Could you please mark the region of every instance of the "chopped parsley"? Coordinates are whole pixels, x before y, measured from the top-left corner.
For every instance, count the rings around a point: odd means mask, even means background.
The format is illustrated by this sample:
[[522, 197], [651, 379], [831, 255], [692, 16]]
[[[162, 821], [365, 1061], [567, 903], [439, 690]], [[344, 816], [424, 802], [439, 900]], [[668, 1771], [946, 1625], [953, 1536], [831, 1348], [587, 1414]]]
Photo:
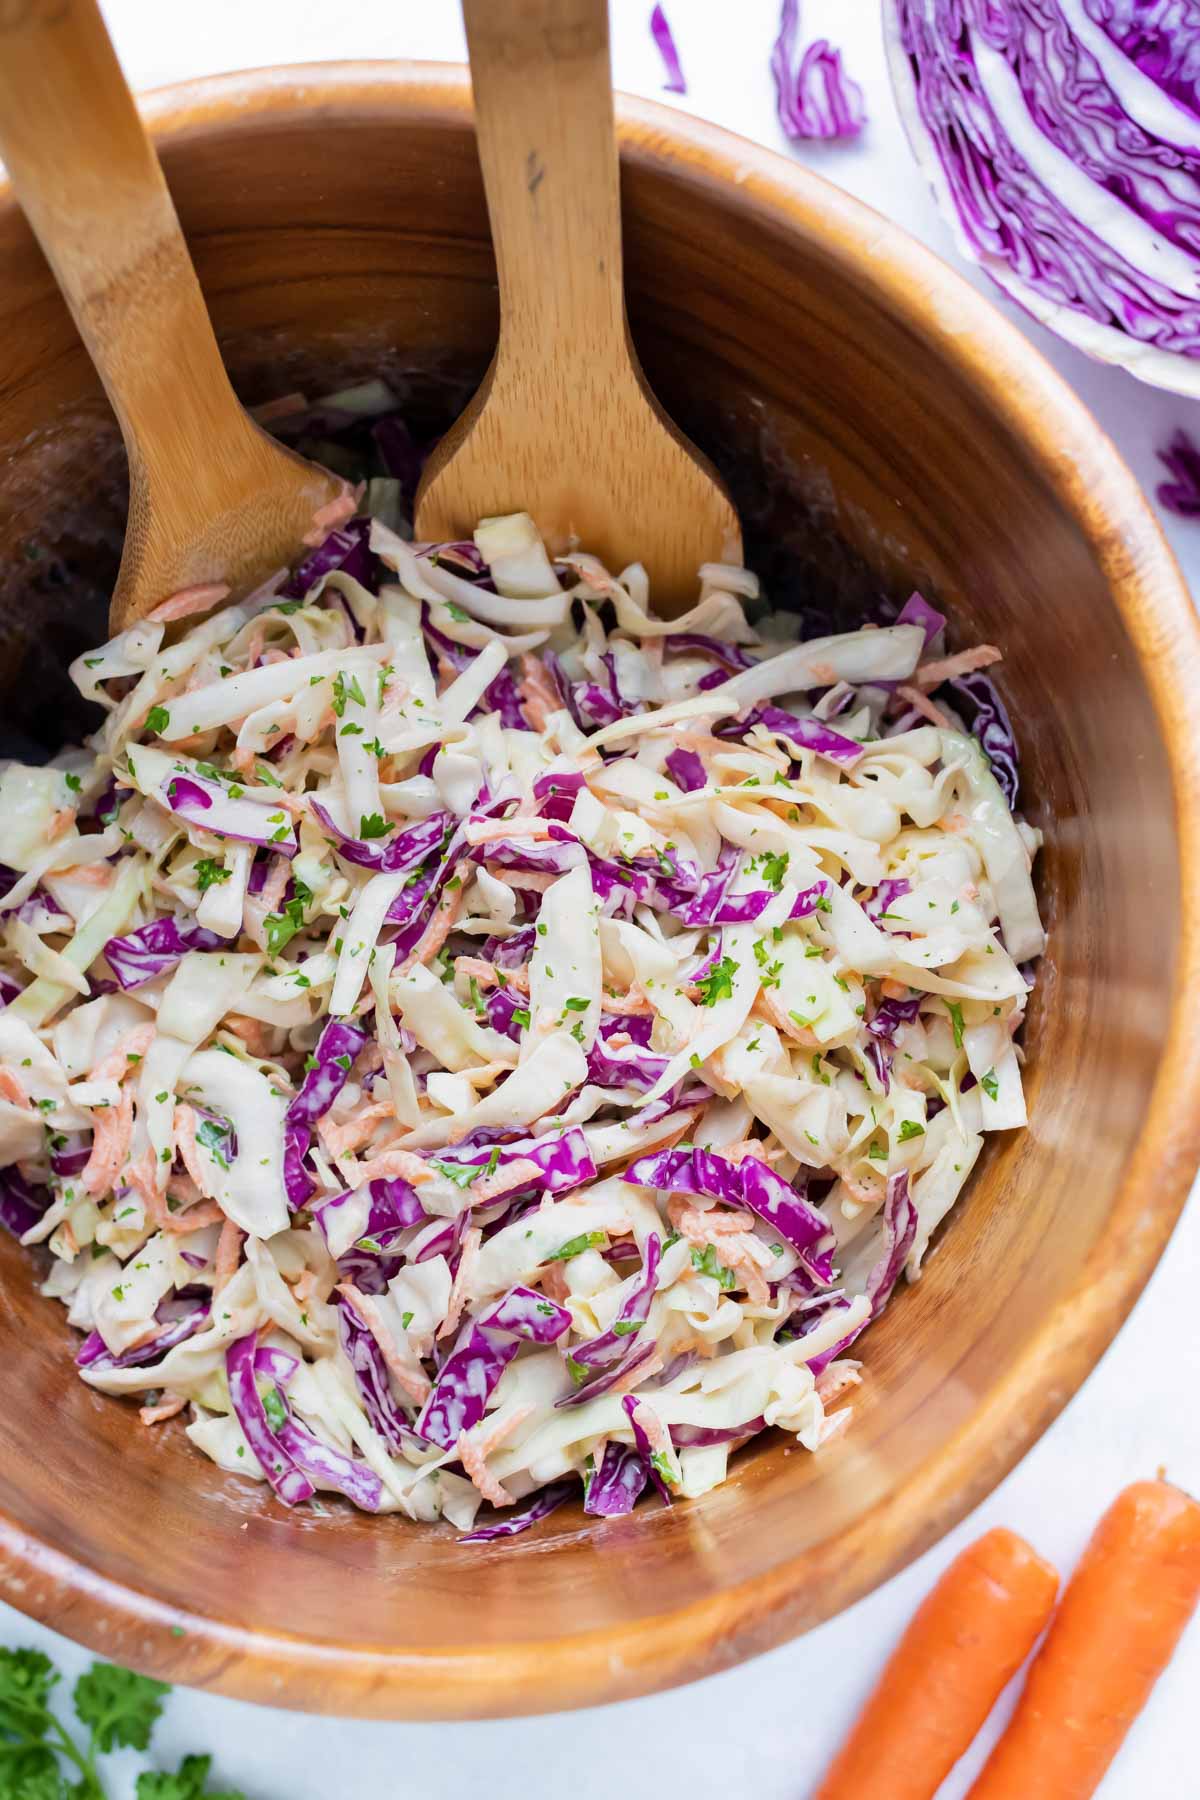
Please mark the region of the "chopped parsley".
[[335, 714], [339, 719], [344, 715], [347, 698], [353, 699], [360, 705], [366, 705], [365, 697], [356, 676], [351, 676], [348, 682], [340, 670], [334, 677], [331, 705]]
[[581, 1254], [589, 1249], [599, 1248], [604, 1245], [606, 1235], [601, 1229], [581, 1233], [565, 1242], [560, 1248], [546, 1257], [546, 1262], [564, 1261]]
[[480, 1172], [477, 1166], [449, 1163], [436, 1159], [430, 1159], [433, 1166], [447, 1179], [460, 1189], [468, 1189]]
[[212, 858], [204, 858], [195, 865], [195, 874], [198, 888], [201, 893], [206, 892], [210, 887], [224, 882], [230, 879], [230, 871]]
[[312, 892], [303, 881], [293, 877], [294, 893], [292, 899], [285, 904], [280, 912], [266, 915], [263, 921], [263, 928], [269, 956], [273, 958], [278, 955], [305, 926], [304, 908], [312, 898]]
[[272, 1386], [262, 1396], [263, 1408], [272, 1431], [277, 1432], [287, 1423], [287, 1407], [277, 1387]]
[[765, 883], [776, 892], [780, 891], [790, 861], [789, 853], [785, 852], [780, 853], [764, 852], [759, 860], [759, 870]]
[[733, 997], [733, 979], [740, 965], [727, 955], [714, 965], [711, 970], [696, 983], [702, 1004], [709, 1007], [714, 1006], [719, 1000]]
[[722, 1290], [727, 1291], [735, 1286], [736, 1280], [735, 1274], [721, 1262], [713, 1245], [706, 1245], [702, 1252], [697, 1246], [691, 1249], [691, 1266], [702, 1274], [716, 1280]]
[[205, 1119], [198, 1126], [195, 1134], [197, 1143], [203, 1145], [221, 1168], [227, 1170], [230, 1166], [225, 1153], [228, 1142], [228, 1131], [216, 1119]]

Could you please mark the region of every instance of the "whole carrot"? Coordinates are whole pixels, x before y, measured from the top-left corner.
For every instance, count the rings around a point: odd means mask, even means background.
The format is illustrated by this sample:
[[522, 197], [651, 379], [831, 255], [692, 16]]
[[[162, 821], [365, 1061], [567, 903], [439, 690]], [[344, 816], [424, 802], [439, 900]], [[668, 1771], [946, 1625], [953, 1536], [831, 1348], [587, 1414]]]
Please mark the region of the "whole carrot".
[[1200, 1598], [1200, 1504], [1167, 1483], [1145, 1481], [1127, 1488], [1102, 1518], [1066, 1590], [1054, 1623], [1031, 1669], [1012, 1720], [970, 1792], [969, 1800], [1085, 1800], [1095, 1791], [1175, 1647]]
[[987, 1533], [957, 1556], [922, 1603], [885, 1668], [877, 1686], [812, 1800], [929, 1800], [972, 1740], [1000, 1693], [1030, 1651], [1052, 1612], [1058, 1581], [1056, 1571], [1017, 1535], [1000, 1527]]

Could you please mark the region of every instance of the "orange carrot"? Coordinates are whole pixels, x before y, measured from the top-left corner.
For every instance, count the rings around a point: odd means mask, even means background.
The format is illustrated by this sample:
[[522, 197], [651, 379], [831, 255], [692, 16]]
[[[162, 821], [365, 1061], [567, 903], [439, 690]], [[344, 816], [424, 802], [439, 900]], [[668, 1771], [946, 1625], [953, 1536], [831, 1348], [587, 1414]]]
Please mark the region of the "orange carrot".
[[1057, 1589], [1057, 1572], [1023, 1540], [1002, 1527], [986, 1533], [953, 1561], [919, 1608], [813, 1800], [930, 1800], [950, 1770], [972, 1741], [997, 1698], [1029, 1652], [1051, 1614]]
[[1012, 1720], [970, 1792], [969, 1800], [1083, 1800], [1094, 1793], [1175, 1648], [1200, 1598], [1200, 1503], [1163, 1481], [1143, 1481], [1126, 1488], [1100, 1521], [1067, 1588], [1051, 1631], [1031, 1668]]

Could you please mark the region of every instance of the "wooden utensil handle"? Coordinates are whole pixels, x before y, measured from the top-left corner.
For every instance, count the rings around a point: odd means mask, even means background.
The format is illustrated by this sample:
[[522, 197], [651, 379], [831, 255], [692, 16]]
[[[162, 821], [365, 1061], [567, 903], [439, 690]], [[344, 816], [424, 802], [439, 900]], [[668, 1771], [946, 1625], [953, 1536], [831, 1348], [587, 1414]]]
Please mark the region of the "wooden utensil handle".
[[479, 147], [498, 266], [502, 311], [501, 360], [587, 362], [624, 337], [619, 183], [610, 69], [607, 0], [463, 0], [474, 93]]
[[163, 411], [161, 370], [170, 370], [171, 428], [187, 428], [177, 411], [196, 393], [231, 393], [170, 194], [111, 44], [96, 0], [18, 0], [0, 8], [0, 148], [21, 204], [71, 309], [81, 335], [109, 393], [131, 451], [134, 416], [146, 451], [146, 434]]

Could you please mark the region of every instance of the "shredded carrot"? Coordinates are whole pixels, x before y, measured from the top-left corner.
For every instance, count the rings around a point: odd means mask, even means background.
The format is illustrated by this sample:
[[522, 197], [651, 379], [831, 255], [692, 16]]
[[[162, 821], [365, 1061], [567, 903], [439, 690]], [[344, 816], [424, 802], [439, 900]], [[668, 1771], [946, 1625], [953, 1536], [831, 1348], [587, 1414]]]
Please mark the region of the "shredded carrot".
[[[685, 1137], [694, 1135], [698, 1122], [704, 1113], [691, 1110], [689, 1105], [688, 1115], [668, 1132], [654, 1136], [642, 1147], [646, 1149], [653, 1148], [657, 1151], [662, 1151], [673, 1147]], [[691, 1103], [692, 1107], [698, 1103]]]
[[872, 1207], [878, 1206], [884, 1198], [884, 1188], [882, 1184], [876, 1184], [863, 1180], [855, 1174], [842, 1172], [841, 1179], [855, 1201], [860, 1205]]
[[57, 872], [58, 878], [96, 887], [105, 887], [110, 885], [114, 877], [112, 868], [106, 863], [85, 863], [65, 867]]
[[850, 1387], [858, 1385], [861, 1381], [860, 1364], [852, 1360], [829, 1363], [816, 1378], [815, 1387], [818, 1396], [824, 1405], [828, 1406]]
[[672, 1195], [668, 1202], [668, 1215], [673, 1226], [691, 1244], [698, 1248], [711, 1246], [725, 1266], [740, 1276], [751, 1304], [766, 1304], [770, 1297], [769, 1287], [755, 1253], [758, 1240], [752, 1236], [753, 1214], [740, 1209], [699, 1209], [680, 1195]]
[[222, 1225], [215, 1251], [213, 1291], [214, 1298], [218, 1296], [237, 1272], [244, 1233], [232, 1220], [226, 1219]]
[[118, 1105], [95, 1109], [93, 1142], [89, 1159], [82, 1172], [81, 1181], [85, 1191], [91, 1195], [97, 1195], [111, 1189], [128, 1156], [133, 1126], [133, 1102], [128, 1088], [121, 1088]]
[[760, 989], [750, 1009], [751, 1015], [773, 1024], [779, 1032], [794, 1041], [809, 1048], [818, 1046], [821, 1042], [809, 1028], [799, 1024], [776, 996], [774, 990]]
[[603, 991], [601, 995], [601, 1007], [604, 1012], [634, 1016], [650, 1016], [657, 1010], [642, 988], [640, 984], [635, 982], [625, 994], [613, 994]]
[[464, 1078], [472, 1087], [477, 1089], [493, 1085], [500, 1076], [511, 1072], [512, 1062], [494, 1061], [461, 1071]]
[[290, 863], [286, 857], [277, 856], [272, 859], [269, 871], [261, 892], [261, 901], [267, 912], [274, 913], [278, 910], [284, 896], [291, 874]]
[[55, 841], [72, 829], [76, 820], [76, 811], [72, 808], [63, 808], [54, 813], [46, 830], [46, 838], [51, 841]]
[[144, 1405], [139, 1410], [139, 1418], [143, 1424], [149, 1426], [176, 1416], [186, 1408], [189, 1402], [185, 1396], [165, 1392], [162, 1399], [155, 1405]]
[[[166, 1182], [166, 1194], [180, 1208], [184, 1209], [197, 1205], [203, 1200], [204, 1196], [194, 1180], [186, 1171], [176, 1173], [172, 1170]], [[152, 1148], [142, 1161], [156, 1161]]]
[[302, 1305], [311, 1298], [318, 1286], [318, 1280], [315, 1272], [309, 1269], [303, 1269], [294, 1279], [291, 1283], [293, 1295], [296, 1301]]
[[511, 986], [524, 995], [529, 993], [529, 975], [528, 964], [511, 970], [500, 970], [493, 964], [482, 959], [465, 955], [461, 955], [454, 958], [455, 972], [468, 978], [474, 977], [480, 987], [485, 989], [498, 986]]
[[351, 1072], [354, 1079], [361, 1082], [367, 1077], [384, 1067], [383, 1053], [377, 1041], [371, 1038], [354, 1059]]
[[952, 813], [937, 822], [940, 828], [949, 833], [957, 835], [965, 834], [969, 829], [969, 821], [960, 813]]
[[390, 712], [397, 712], [410, 697], [411, 687], [408, 682], [394, 673], [385, 676], [383, 691], [383, 698], [381, 706], [381, 716]]
[[400, 1149], [387, 1149], [360, 1165], [358, 1172], [360, 1183], [378, 1179], [401, 1178], [415, 1186], [434, 1178], [435, 1173], [422, 1158], [411, 1152]]
[[524, 869], [516, 870], [497, 863], [485, 863], [485, 867], [490, 874], [509, 885], [530, 892], [545, 892], [561, 877], [548, 871], [539, 871]]
[[662, 1355], [657, 1351], [645, 1361], [638, 1363], [629, 1369], [606, 1390], [607, 1396], [619, 1396], [650, 1380], [661, 1371], [665, 1364]]
[[334, 1123], [328, 1112], [319, 1119], [317, 1125], [319, 1136], [331, 1160], [336, 1161], [367, 1143], [381, 1121], [395, 1117], [391, 1100], [369, 1103], [343, 1123]]
[[462, 1432], [459, 1437], [456, 1448], [459, 1459], [468, 1477], [482, 1497], [497, 1508], [513, 1504], [513, 1497], [497, 1478], [488, 1470], [485, 1458], [486, 1454], [479, 1446], [473, 1443], [467, 1432]]
[[208, 1173], [198, 1155], [196, 1139], [197, 1116], [191, 1105], [177, 1104], [173, 1117], [173, 1130], [178, 1151], [190, 1176], [201, 1196], [211, 1200], [216, 1196]]
[[719, 1245], [720, 1257], [734, 1273], [740, 1275], [749, 1303], [765, 1306], [770, 1303], [770, 1289], [763, 1270], [755, 1253], [760, 1241], [750, 1232], [741, 1236], [722, 1239]]
[[914, 678], [915, 682], [922, 689], [931, 690], [944, 682], [989, 666], [1002, 659], [1002, 653], [996, 646], [984, 644], [935, 661], [919, 665]]
[[194, 1206], [181, 1214], [171, 1214], [168, 1208], [161, 1222], [161, 1228], [174, 1235], [187, 1235], [210, 1226], [220, 1224], [223, 1229], [227, 1221], [219, 1204], [213, 1199]]
[[471, 846], [513, 838], [520, 838], [530, 840], [546, 840], [551, 838], [551, 821], [535, 816], [531, 817], [515, 817], [507, 820], [483, 821], [467, 825], [465, 829], [466, 840]]
[[437, 1333], [439, 1339], [453, 1334], [457, 1329], [467, 1298], [468, 1290], [478, 1258], [482, 1235], [481, 1228], [472, 1226], [464, 1234], [459, 1259], [452, 1284], [444, 1319]]
[[96, 1063], [89, 1071], [89, 1080], [96, 1082], [112, 1080], [119, 1083], [132, 1073], [137, 1063], [148, 1051], [156, 1036], [156, 1027], [151, 1021], [134, 1028], [123, 1036], [110, 1052]]
[[655, 1409], [644, 1400], [634, 1406], [631, 1416], [631, 1422], [645, 1434], [652, 1455], [670, 1457], [673, 1448], [668, 1431]]
[[191, 585], [181, 590], [164, 601], [146, 615], [149, 622], [171, 622], [209, 611], [229, 597], [231, 590], [228, 585], [218, 582]]
[[541, 1175], [539, 1165], [528, 1158], [515, 1158], [505, 1166], [496, 1170], [490, 1177], [485, 1177], [471, 1185], [472, 1205], [485, 1205], [516, 1189], [537, 1181]]
[[951, 722], [946, 715], [928, 696], [924, 691], [910, 684], [899, 684], [895, 691], [898, 696], [908, 702], [909, 706], [928, 721], [940, 729], [952, 729]]
[[754, 1214], [742, 1209], [725, 1210], [717, 1207], [702, 1209], [695, 1206], [682, 1195], [673, 1193], [668, 1200], [668, 1216], [673, 1227], [692, 1244], [698, 1247], [710, 1246], [719, 1247], [720, 1238], [745, 1233], [754, 1226]]
[[766, 1147], [762, 1139], [748, 1138], [721, 1147], [720, 1154], [725, 1159], [739, 1165], [748, 1157], [765, 1162], [769, 1160]]
[[489, 1456], [498, 1448], [524, 1423], [533, 1415], [536, 1409], [531, 1403], [516, 1408], [502, 1420], [495, 1421], [487, 1431], [480, 1434], [478, 1426], [476, 1430], [476, 1444]]
[[[922, 1604], [888, 1662], [878, 1684], [812, 1800], [929, 1800], [972, 1740], [1004, 1687], [1023, 1661], [1049, 1618], [1057, 1587], [1057, 1573], [1020, 1538], [1003, 1528], [988, 1532], [952, 1562]], [[1004, 1788], [1003, 1793], [1031, 1797], [1034, 1789]], [[1067, 1800], [1067, 1790], [1055, 1790], [1055, 1800]]]
[[544, 1268], [539, 1276], [539, 1285], [547, 1297], [560, 1303], [565, 1302], [570, 1292], [564, 1269], [561, 1263], [556, 1262]]
[[672, 726], [664, 728], [668, 735], [682, 747], [728, 757], [736, 753], [740, 747], [724, 740], [708, 732], [689, 730], [679, 730]]
[[8, 1067], [0, 1066], [0, 1096], [27, 1112], [33, 1110], [31, 1098], [17, 1075]]
[[1084, 1800], [1093, 1795], [1172, 1655], [1200, 1599], [1200, 1503], [1164, 1481], [1141, 1481], [1125, 1489], [1101, 1519], [1066, 1590], [1048, 1635], [1033, 1663], [1011, 1721], [970, 1792], [969, 1800]]
[[257, 665], [265, 647], [267, 628], [267, 620], [261, 617], [252, 624], [243, 655], [247, 669], [253, 668]]
[[449, 884], [443, 890], [432, 918], [414, 949], [399, 968], [399, 974], [407, 974], [416, 966], [426, 964], [436, 955], [449, 936], [462, 905], [467, 866], [460, 863], [455, 872], [457, 883], [452, 889]]
[[338, 1125], [327, 1115], [317, 1121], [318, 1134], [333, 1163], [357, 1150], [367, 1143], [380, 1123], [394, 1117], [391, 1100], [377, 1100]]
[[518, 686], [518, 695], [527, 719], [535, 731], [544, 731], [551, 715], [562, 708], [562, 701], [541, 659], [527, 652], [520, 656], [522, 679]]
[[247, 409], [259, 425], [308, 410], [308, 401], [302, 393], [293, 392], [278, 398], [260, 403]]
[[330, 533], [343, 525], [354, 516], [357, 504], [355, 491], [343, 482], [343, 492], [314, 511], [311, 528], [301, 537], [301, 542], [311, 548], [319, 547]]
[[240, 1038], [248, 1051], [253, 1055], [265, 1057], [271, 1054], [274, 1028], [264, 1022], [236, 1013], [228, 1013], [224, 1022], [228, 1029]]
[[535, 1410], [531, 1404], [517, 1408], [503, 1420], [494, 1423], [486, 1431], [479, 1425], [471, 1433], [461, 1432], [456, 1448], [459, 1459], [472, 1482], [483, 1497], [499, 1508], [512, 1504], [512, 1497], [486, 1468], [486, 1460]]
[[152, 1198], [160, 1198], [164, 1177], [167, 1173], [167, 1165], [162, 1164], [152, 1147], [148, 1147], [141, 1156], [130, 1163], [127, 1172], [129, 1183], [142, 1198], [148, 1209]]
[[202, 1200], [194, 1182], [188, 1176], [186, 1191], [180, 1178], [172, 1178], [167, 1185], [167, 1194], [185, 1201], [186, 1211], [172, 1212], [159, 1186], [160, 1171], [163, 1167], [150, 1147], [143, 1155], [131, 1163], [127, 1172], [130, 1184], [142, 1199], [147, 1216], [156, 1230], [179, 1236], [187, 1235], [211, 1225], [224, 1223], [224, 1214], [213, 1199]]
[[409, 1362], [403, 1357], [374, 1297], [364, 1294], [347, 1281], [337, 1284], [337, 1289], [358, 1314], [376, 1342], [390, 1373], [401, 1389], [418, 1406], [423, 1405], [433, 1385], [420, 1366]]

